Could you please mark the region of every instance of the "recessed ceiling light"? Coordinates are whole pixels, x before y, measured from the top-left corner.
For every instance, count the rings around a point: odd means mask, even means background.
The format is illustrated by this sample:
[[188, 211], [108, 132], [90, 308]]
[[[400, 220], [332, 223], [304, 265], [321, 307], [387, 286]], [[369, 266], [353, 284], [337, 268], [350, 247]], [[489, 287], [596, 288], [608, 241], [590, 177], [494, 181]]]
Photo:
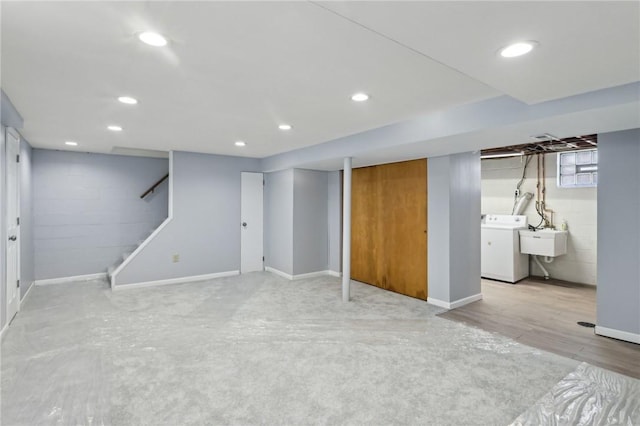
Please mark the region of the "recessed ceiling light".
[[277, 127], [281, 130], [291, 130], [292, 128], [292, 126], [288, 124], [281, 124]]
[[521, 56], [531, 52], [538, 43], [534, 41], [527, 41], [523, 42], [518, 42], [510, 45], [503, 48], [499, 51], [501, 56], [507, 58], [511, 58]]
[[243, 141], [236, 141], [235, 144], [235, 146], [242, 147], [246, 145], [247, 144]]
[[369, 99], [369, 97], [367, 94], [363, 93], [355, 93], [351, 98], [352, 100], [357, 102], [361, 102], [365, 101]]
[[121, 126], [114, 125], [111, 125], [107, 126], [107, 129], [115, 132], [118, 132], [123, 130]]
[[160, 34], [150, 31], [146, 31], [139, 34], [138, 35], [139, 40], [147, 44], [155, 47], [159, 47], [166, 46], [168, 42], [166, 38]]
[[122, 96], [118, 98], [118, 102], [119, 101], [122, 103], [133, 105], [138, 103], [137, 99], [127, 96]]
[[66, 141], [65, 144], [71, 146], [77, 146], [78, 144], [77, 142], [71, 141]]

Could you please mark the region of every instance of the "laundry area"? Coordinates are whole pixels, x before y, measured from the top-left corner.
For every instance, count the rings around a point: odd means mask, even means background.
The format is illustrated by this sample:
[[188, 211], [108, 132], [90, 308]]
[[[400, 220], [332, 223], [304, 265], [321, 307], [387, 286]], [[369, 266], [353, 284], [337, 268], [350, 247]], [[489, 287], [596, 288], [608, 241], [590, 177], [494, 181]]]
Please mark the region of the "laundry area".
[[529, 277], [559, 280], [577, 284], [596, 285], [597, 233], [597, 135], [590, 135], [560, 140], [551, 135], [541, 135], [543, 141], [483, 151], [482, 164], [481, 232], [482, 236], [482, 277], [507, 282], [512, 284]]
[[481, 252], [482, 300], [442, 314], [446, 318], [474, 325], [509, 337], [528, 345], [607, 368], [636, 377], [640, 377], [640, 363], [631, 361], [636, 358], [637, 345], [618, 340], [604, 338], [595, 334], [597, 278], [597, 179], [598, 155], [596, 134], [560, 140], [548, 134], [546, 140], [483, 151], [481, 165], [482, 185]]

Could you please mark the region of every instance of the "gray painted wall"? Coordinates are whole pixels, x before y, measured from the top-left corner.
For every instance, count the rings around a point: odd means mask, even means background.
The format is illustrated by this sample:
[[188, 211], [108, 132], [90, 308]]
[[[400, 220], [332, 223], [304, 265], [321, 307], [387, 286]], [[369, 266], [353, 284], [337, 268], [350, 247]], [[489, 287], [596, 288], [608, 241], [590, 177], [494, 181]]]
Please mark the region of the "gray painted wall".
[[293, 270], [295, 275], [328, 270], [328, 172], [294, 169], [294, 184], [293, 235]]
[[327, 205], [328, 209], [328, 257], [328, 267], [330, 271], [338, 272], [342, 272], [342, 175], [340, 171], [336, 171], [328, 173], [328, 201]]
[[19, 166], [20, 174], [20, 250], [21, 250], [20, 257], [21, 268], [20, 275], [21, 298], [25, 296], [35, 279], [34, 244], [32, 205], [33, 192], [32, 187], [32, 148], [28, 142], [21, 138], [20, 147], [20, 162]]
[[0, 121], [3, 126], [8, 127], [12, 127], [18, 130], [23, 127], [23, 119], [19, 112], [16, 109], [10, 99], [2, 89], [0, 89]]
[[[241, 172], [260, 172], [259, 160], [255, 159], [181, 152], [173, 152], [171, 163], [172, 218], [138, 255], [129, 262], [116, 277], [116, 285], [128, 284], [240, 270], [240, 212]], [[179, 254], [180, 262], [174, 263], [172, 257]]]
[[129, 251], [167, 216], [168, 190], [166, 183], [160, 186], [155, 193], [143, 200], [138, 197], [168, 171], [168, 161], [163, 159], [33, 149], [33, 207], [35, 262], [35, 280], [83, 275], [103, 272], [121, 257], [125, 251]]
[[428, 198], [427, 213], [428, 225], [427, 229], [428, 245], [427, 251], [428, 263], [428, 297], [447, 302], [451, 300], [449, 287], [450, 279], [450, 181], [451, 156], [428, 158]]
[[449, 247], [450, 263], [450, 292], [451, 302], [481, 293], [481, 229], [480, 225], [481, 209], [481, 167], [480, 154], [463, 153], [451, 155], [450, 170], [450, 190], [449, 194], [450, 216], [450, 243]]
[[626, 131], [600, 134], [598, 138], [599, 167], [598, 174], [598, 249], [597, 272], [598, 279], [597, 304], [597, 326], [603, 327], [640, 335], [640, 228], [638, 222], [640, 207], [640, 128]]
[[480, 293], [480, 213], [481, 193], [480, 154], [464, 153], [428, 159], [428, 276], [429, 297], [446, 302], [454, 302]]
[[293, 275], [293, 227], [294, 205], [294, 169], [265, 174], [264, 213], [264, 226], [265, 266]]
[[290, 275], [297, 275], [327, 270], [329, 266], [329, 172], [296, 169], [265, 174], [265, 265]]

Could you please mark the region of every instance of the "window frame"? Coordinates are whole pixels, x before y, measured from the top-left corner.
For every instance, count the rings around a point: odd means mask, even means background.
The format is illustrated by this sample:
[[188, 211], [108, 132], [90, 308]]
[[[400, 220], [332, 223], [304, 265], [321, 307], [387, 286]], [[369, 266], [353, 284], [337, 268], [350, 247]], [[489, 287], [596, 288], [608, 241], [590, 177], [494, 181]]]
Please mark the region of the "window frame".
[[[598, 173], [598, 151], [596, 147], [587, 149], [559, 152], [557, 154], [557, 177], [556, 181], [557, 187], [562, 189], [581, 188], [588, 188], [597, 187]], [[580, 153], [585, 153], [589, 152], [591, 158], [589, 162], [582, 161], [580, 164], [578, 161], [578, 157]], [[572, 164], [563, 164], [563, 157], [567, 157], [571, 155], [575, 157]], [[578, 183], [578, 176], [583, 176], [588, 175], [590, 180], [588, 183]], [[562, 176], [574, 176], [574, 183], [565, 183]], [[572, 165], [575, 171], [572, 173], [561, 173]]]

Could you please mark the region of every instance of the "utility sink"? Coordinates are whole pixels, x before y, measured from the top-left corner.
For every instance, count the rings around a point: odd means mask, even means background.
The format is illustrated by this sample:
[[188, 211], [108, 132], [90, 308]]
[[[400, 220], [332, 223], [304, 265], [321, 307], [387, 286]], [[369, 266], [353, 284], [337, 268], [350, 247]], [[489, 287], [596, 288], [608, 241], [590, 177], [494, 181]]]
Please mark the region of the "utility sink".
[[523, 230], [519, 230], [520, 240], [520, 253], [527, 254], [554, 257], [566, 254], [567, 250], [567, 243], [568, 231], [562, 231], [549, 229], [537, 230], [539, 231]]

